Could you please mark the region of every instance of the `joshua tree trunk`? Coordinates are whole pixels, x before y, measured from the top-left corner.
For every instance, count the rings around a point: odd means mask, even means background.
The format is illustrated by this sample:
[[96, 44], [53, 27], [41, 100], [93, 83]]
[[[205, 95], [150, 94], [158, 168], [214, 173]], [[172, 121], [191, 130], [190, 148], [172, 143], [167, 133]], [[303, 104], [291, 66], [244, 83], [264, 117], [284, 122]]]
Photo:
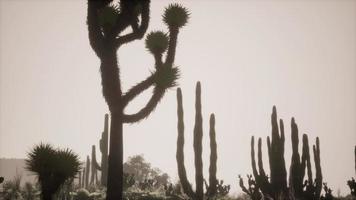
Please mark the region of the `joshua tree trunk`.
[[123, 131], [122, 118], [120, 114], [111, 114], [111, 118], [110, 143], [109, 155], [108, 176], [108, 186], [107, 190], [113, 192], [107, 193], [107, 199], [122, 199], [122, 192], [117, 189], [122, 188], [123, 184]]
[[101, 72], [102, 83], [103, 93], [105, 100], [108, 104], [111, 116], [110, 133], [110, 138], [108, 168], [108, 179], [107, 181], [111, 184], [107, 184], [107, 199], [122, 199], [122, 191], [118, 190], [118, 188], [122, 188], [123, 174], [123, 131], [122, 108], [122, 97], [121, 86], [119, 78], [119, 71], [117, 63], [116, 51], [109, 51], [101, 60], [102, 63], [100, 68]]

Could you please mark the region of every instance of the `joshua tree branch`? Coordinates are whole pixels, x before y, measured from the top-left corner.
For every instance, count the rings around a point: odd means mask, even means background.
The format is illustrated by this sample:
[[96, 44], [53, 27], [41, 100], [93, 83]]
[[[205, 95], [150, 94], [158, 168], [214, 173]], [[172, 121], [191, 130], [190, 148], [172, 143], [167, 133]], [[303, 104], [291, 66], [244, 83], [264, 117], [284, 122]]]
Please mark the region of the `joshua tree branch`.
[[[157, 72], [157, 71], [154, 73], [153, 73], [148, 77], [144, 80], [132, 87], [129, 91], [124, 94], [122, 99], [123, 103], [123, 107], [124, 107], [133, 99], [138, 95], [142, 93], [142, 92], [150, 87], [154, 84], [154, 78]], [[156, 64], [156, 69], [158, 69], [162, 67], [162, 65], [161, 54], [156, 54], [154, 56]]]
[[152, 74], [144, 80], [139, 83], [131, 88], [124, 96], [123, 94], [123, 99], [122, 97], [124, 107], [133, 99], [138, 95], [142, 93], [142, 92], [150, 87], [154, 84], [154, 74]]
[[179, 30], [178, 28], [170, 28], [169, 31], [169, 45], [166, 57], [166, 59], [165, 63], [171, 66], [174, 62], [176, 49], [177, 42], [177, 38]]
[[123, 114], [123, 122], [126, 123], [132, 123], [137, 122], [149, 116], [150, 113], [155, 109], [157, 105], [160, 101], [164, 95], [166, 89], [162, 88], [155, 87], [153, 94], [148, 102], [141, 110], [134, 114]]
[[88, 8], [87, 23], [88, 27], [89, 37], [90, 44], [92, 48], [99, 58], [100, 56], [101, 58], [101, 52], [103, 48], [103, 41], [104, 37], [101, 31], [101, 29], [98, 20], [98, 15], [97, 17], [98, 10], [106, 6], [110, 1], [105, 0], [107, 1], [101, 0], [103, 1], [88, 0]]
[[117, 46], [122, 46], [120, 45], [125, 44], [133, 41], [142, 38], [146, 32], [148, 27], [149, 21], [150, 15], [149, 17], [150, 9], [150, 5], [149, 7], [150, 1], [145, 1], [142, 6], [141, 21], [141, 23], [139, 27], [136, 20], [131, 22], [132, 32], [122, 36], [119, 36], [115, 41]]

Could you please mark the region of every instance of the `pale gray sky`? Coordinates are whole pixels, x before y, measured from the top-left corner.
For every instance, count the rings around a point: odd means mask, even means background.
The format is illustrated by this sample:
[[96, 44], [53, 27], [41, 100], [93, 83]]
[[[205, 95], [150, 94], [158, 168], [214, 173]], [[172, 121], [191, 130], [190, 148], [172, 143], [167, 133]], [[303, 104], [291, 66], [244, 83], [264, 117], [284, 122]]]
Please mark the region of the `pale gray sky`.
[[[167, 30], [160, 19], [164, 8], [171, 2], [180, 2], [192, 12], [189, 24], [180, 31], [176, 63], [180, 67], [182, 76], [179, 82], [183, 91], [186, 131], [186, 166], [190, 181], [194, 183], [192, 135], [194, 116], [194, 96], [195, 82], [201, 80], [205, 135], [204, 140], [204, 167], [207, 172], [209, 154], [207, 133], [208, 127], [208, 117], [211, 112], [215, 112], [218, 146], [218, 176], [233, 186], [233, 192], [239, 191], [237, 175], [251, 173], [250, 158], [250, 135], [263, 136], [265, 149], [265, 137], [270, 134], [270, 116], [273, 104], [277, 106], [279, 116], [285, 120], [287, 137], [285, 158], [289, 167], [291, 157], [290, 134], [290, 117], [295, 116], [301, 134], [307, 132], [312, 143], [317, 135], [321, 141], [321, 156], [324, 178], [335, 191], [340, 188], [343, 193], [348, 193], [346, 180], [355, 175], [353, 152], [356, 138], [356, 0], [271, 1], [246, 0], [242, 1], [190, 1], [152, 0], [150, 30]], [[103, 118], [108, 109], [102, 97], [99, 72], [99, 61], [89, 46], [86, 24], [86, 1], [74, 0], [61, 1], [57, 0], [0, 0], [0, 157], [10, 157], [23, 158], [32, 146], [42, 141], [71, 148], [83, 158], [90, 153], [92, 143], [97, 145], [103, 128]], [[124, 127], [125, 157], [143, 153], [149, 162], [176, 178], [176, 106], [175, 89], [168, 93], [152, 115], [142, 122]], [[136, 41], [120, 49], [118, 53], [122, 72], [122, 82], [125, 89], [147, 76], [153, 68], [153, 57], [145, 50], [143, 41]], [[147, 92], [130, 106], [129, 111], [133, 112], [142, 106], [149, 96]]]

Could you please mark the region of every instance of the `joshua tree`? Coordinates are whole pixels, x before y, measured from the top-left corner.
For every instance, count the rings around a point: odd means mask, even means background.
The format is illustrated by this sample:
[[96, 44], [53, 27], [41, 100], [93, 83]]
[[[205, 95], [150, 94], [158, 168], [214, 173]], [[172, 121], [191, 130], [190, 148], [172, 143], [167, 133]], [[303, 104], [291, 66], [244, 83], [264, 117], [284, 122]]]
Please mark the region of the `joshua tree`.
[[[168, 88], [175, 86], [178, 75], [178, 68], [174, 67], [175, 54], [178, 34], [180, 28], [186, 24], [188, 19], [188, 13], [186, 9], [177, 4], [170, 5], [164, 12], [163, 19], [167, 26], [169, 31], [168, 35], [160, 31], [152, 32], [146, 36], [146, 48], [152, 53], [155, 60], [155, 69], [153, 73], [144, 80], [133, 87], [125, 93], [122, 90], [121, 85], [120, 70], [118, 66], [117, 50], [123, 45], [143, 37], [148, 27], [150, 10], [150, 0], [121, 0], [118, 7], [114, 6], [111, 0], [88, 0], [88, 11], [87, 20], [89, 36], [89, 40], [92, 48], [101, 62], [100, 68], [102, 84], [102, 92], [109, 109], [111, 117], [110, 136], [107, 189], [107, 199], [122, 199], [123, 175], [123, 123], [135, 123], [147, 117], [155, 108], [164, 95]], [[126, 114], [124, 111], [129, 102], [151, 86], [154, 86], [152, 97], [144, 107], [135, 114]], [[128, 28], [132, 28], [132, 32], [124, 35], [124, 31]], [[167, 49], [166, 59], [162, 62], [162, 55]]]
[[[199, 81], [196, 86], [196, 101], [195, 105], [196, 111], [195, 119], [194, 136], [195, 167], [196, 192], [194, 192], [187, 178], [184, 162], [184, 126], [182, 98], [182, 93], [180, 88], [178, 88], [177, 93], [177, 102], [178, 106], [177, 110], [178, 120], [178, 127], [177, 150], [176, 155], [178, 170], [179, 179], [183, 189], [184, 193], [188, 195], [191, 199], [202, 200], [204, 197], [203, 185], [204, 185], [203, 171], [202, 152], [202, 143], [203, 131], [202, 124], [201, 97], [201, 86]], [[210, 156], [209, 179], [209, 185], [207, 185], [207, 196], [211, 197], [216, 195], [218, 182], [216, 178], [217, 147], [216, 143], [215, 132], [215, 118], [214, 114], [210, 114], [210, 146], [211, 152]]]
[[34, 147], [28, 155], [28, 157], [26, 160], [26, 166], [27, 170], [31, 171], [37, 174], [38, 180], [41, 186], [41, 196], [43, 200], [52, 200], [53, 196], [64, 183], [70, 178], [74, 178], [80, 169], [80, 163], [77, 155], [68, 149], [54, 149], [51, 145], [47, 144], [41, 144]]
[[[252, 135], [251, 144], [251, 157], [253, 173], [256, 183], [256, 188], [260, 189], [264, 197], [276, 199], [280, 198], [287, 199], [293, 198], [302, 199], [319, 199], [322, 185], [322, 177], [320, 161], [320, 150], [319, 139], [316, 137], [316, 145], [313, 146], [314, 158], [316, 169], [316, 178], [313, 182], [309, 149], [308, 138], [306, 134], [303, 135], [303, 151], [301, 159], [298, 150], [299, 139], [298, 136], [298, 128], [293, 117], [291, 121], [291, 126], [292, 134], [291, 134], [293, 154], [292, 155], [292, 160], [290, 168], [289, 187], [287, 185], [287, 175], [284, 157], [284, 141], [285, 143], [284, 126], [283, 122], [281, 119], [278, 126], [276, 109], [274, 106], [271, 118], [272, 130], [272, 142], [268, 136], [267, 139], [267, 143], [269, 159], [270, 171], [271, 177], [269, 178], [265, 173], [262, 160], [262, 149], [261, 151], [262, 144], [261, 137], [258, 141], [258, 171], [256, 166], [254, 144], [254, 138]], [[304, 183], [305, 169], [307, 166], [307, 172], [308, 178]], [[245, 191], [249, 191], [242, 185], [242, 189], [248, 194], [250, 194]]]

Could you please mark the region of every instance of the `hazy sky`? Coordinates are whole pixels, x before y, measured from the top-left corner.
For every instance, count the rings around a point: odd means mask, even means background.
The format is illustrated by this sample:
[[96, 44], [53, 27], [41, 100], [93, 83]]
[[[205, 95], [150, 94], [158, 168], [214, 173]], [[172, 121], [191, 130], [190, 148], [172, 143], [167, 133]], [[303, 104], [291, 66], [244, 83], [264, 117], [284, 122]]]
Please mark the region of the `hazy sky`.
[[[206, 178], [209, 163], [208, 115], [214, 111], [216, 115], [216, 125], [218, 148], [218, 177], [232, 185], [234, 192], [239, 191], [237, 175], [251, 173], [250, 156], [250, 136], [263, 137], [265, 164], [267, 168], [267, 158], [265, 137], [271, 133], [270, 116], [273, 104], [277, 106], [278, 116], [284, 119], [287, 137], [285, 157], [288, 171], [291, 157], [290, 132], [290, 117], [295, 116], [301, 134], [308, 133], [311, 144], [318, 135], [321, 141], [321, 159], [324, 179], [336, 192], [339, 187], [343, 193], [349, 193], [345, 181], [355, 175], [353, 150], [356, 140], [356, 0], [268, 1], [247, 0], [243, 1], [203, 1], [195, 0], [187, 1], [153, 0], [151, 4], [151, 18], [149, 30], [167, 30], [161, 20], [164, 7], [171, 2], [180, 2], [191, 10], [191, 18], [188, 25], [180, 31], [176, 60], [176, 65], [180, 66], [182, 75], [179, 81], [183, 94], [186, 130], [185, 162], [190, 180], [194, 184], [194, 162], [192, 140], [194, 121], [194, 93], [196, 80], [202, 81], [202, 98], [204, 122], [204, 165]], [[86, 24], [86, 1], [74, 0], [61, 1], [57, 0], [0, 0], [0, 157], [24, 158], [32, 146], [41, 142], [49, 142], [57, 146], [72, 148], [83, 159], [90, 154], [92, 144], [98, 145], [103, 127], [103, 117], [108, 110], [101, 93], [98, 59], [89, 46]], [[170, 91], [149, 118], [137, 124], [124, 126], [124, 141], [125, 157], [142, 153], [149, 162], [170, 174], [173, 179], [177, 178], [175, 154], [177, 133], [176, 96], [175, 89]], [[118, 53], [121, 67], [122, 83], [125, 90], [147, 76], [153, 68], [153, 57], [146, 51], [143, 40], [122, 47]], [[128, 112], [134, 112], [144, 104], [149, 96], [147, 92], [130, 105]]]

